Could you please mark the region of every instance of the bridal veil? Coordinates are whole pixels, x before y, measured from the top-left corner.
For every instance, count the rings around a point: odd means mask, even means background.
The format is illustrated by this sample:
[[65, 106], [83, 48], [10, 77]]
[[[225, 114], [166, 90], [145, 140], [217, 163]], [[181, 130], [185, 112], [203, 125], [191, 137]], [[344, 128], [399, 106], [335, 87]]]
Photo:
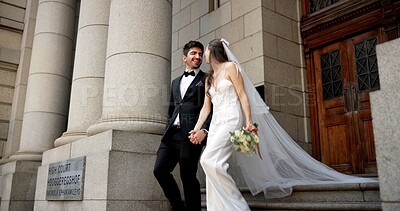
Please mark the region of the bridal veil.
[[277, 198], [287, 196], [292, 193], [292, 187], [298, 185], [328, 184], [345, 183], [354, 183], [377, 182], [377, 178], [364, 178], [347, 175], [338, 172], [324, 164], [316, 160], [301, 148], [286, 132], [275, 119], [251, 82], [237, 59], [229, 48], [229, 44], [226, 40], [221, 39], [226, 53], [230, 61], [236, 63], [238, 70], [243, 78], [245, 90], [249, 100], [251, 109], [251, 113], [253, 122], [258, 124], [258, 133], [260, 140], [259, 146], [260, 150], [260, 156], [248, 156], [242, 153], [235, 153], [246, 183], [253, 195], [263, 192], [266, 198]]

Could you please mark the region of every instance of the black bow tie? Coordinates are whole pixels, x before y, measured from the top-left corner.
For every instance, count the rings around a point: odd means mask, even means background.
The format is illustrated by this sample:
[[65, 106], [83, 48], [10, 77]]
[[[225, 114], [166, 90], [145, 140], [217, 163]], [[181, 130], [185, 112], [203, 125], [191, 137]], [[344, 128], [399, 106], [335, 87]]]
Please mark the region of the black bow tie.
[[195, 71], [191, 71], [191, 72], [184, 71], [183, 75], [186, 77], [190, 76], [188, 75], [195, 76]]

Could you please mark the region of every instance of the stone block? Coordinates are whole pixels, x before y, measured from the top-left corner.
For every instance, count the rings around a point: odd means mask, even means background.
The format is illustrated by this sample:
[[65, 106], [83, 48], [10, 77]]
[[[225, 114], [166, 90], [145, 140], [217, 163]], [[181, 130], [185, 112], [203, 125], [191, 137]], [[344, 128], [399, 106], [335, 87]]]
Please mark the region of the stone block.
[[[71, 76], [72, 63], [73, 59], [72, 51], [73, 45], [73, 41], [64, 36], [54, 34], [50, 33], [43, 33], [39, 34], [35, 34], [33, 51], [31, 57], [31, 62], [29, 74], [32, 75], [36, 73], [43, 73], [50, 74], [54, 77], [59, 76], [66, 80], [70, 80]], [[67, 92], [59, 92], [62, 93], [69, 93]], [[48, 59], [51, 58], [51, 61]]]
[[191, 22], [192, 22], [209, 13], [209, 5], [210, 1], [195, 0], [190, 6], [191, 8]]
[[[74, 37], [75, 15], [75, 2], [71, 1], [58, 1], [61, 3], [56, 3], [56, 1], [49, 2], [43, 1], [38, 7], [37, 16], [37, 20], [35, 31], [36, 36], [41, 33], [48, 33], [46, 32], [52, 33], [52, 37], [55, 34], [68, 38], [72, 41]], [[62, 22], [64, 24], [58, 24]]]
[[102, 133], [97, 134], [89, 137], [87, 137], [78, 141], [74, 142], [71, 143], [71, 157], [78, 157], [87, 155], [92, 154], [103, 153], [108, 152], [111, 150], [112, 146], [111, 142], [113, 133], [111, 129]]
[[[57, 201], [50, 201], [40, 200], [36, 200], [34, 204], [34, 211], [43, 211], [47, 210], [56, 211], [64, 211], [63, 206], [63, 202]], [[79, 210], [83, 210], [81, 209], [77, 209], [74, 211]]]
[[280, 102], [281, 104], [281, 111], [298, 116], [304, 116], [305, 102], [304, 104], [305, 97], [302, 92], [297, 91], [290, 88], [282, 87], [283, 91], [283, 96], [282, 94]]
[[38, 4], [39, 0], [29, 0], [31, 1], [27, 1], [26, 9], [25, 14], [25, 22], [24, 20], [25, 24], [28, 19], [32, 19], [36, 20], [37, 14]]
[[[43, 165], [38, 168], [38, 169], [36, 185], [35, 197], [35, 201], [45, 201], [46, 199], [47, 184], [48, 174], [49, 165], [47, 164]], [[44, 155], [43, 157], [45, 157]]]
[[195, 39], [199, 38], [200, 28], [200, 24], [199, 20], [196, 20], [179, 30], [179, 41], [178, 46], [180, 47], [184, 47], [184, 46], [187, 42], [191, 40], [197, 40]]
[[24, 8], [22, 8], [6, 3], [2, 1], [1, 3], [0, 1], [0, 12], [1, 16], [14, 21], [23, 22], [24, 20]]
[[104, 78], [98, 77], [89, 77], [75, 80], [72, 87], [71, 92], [70, 105], [74, 105], [69, 107], [69, 120], [68, 131], [75, 132], [85, 132], [88, 127], [95, 124], [97, 120], [101, 118], [102, 104], [103, 87], [104, 83]]
[[379, 202], [381, 201], [380, 196], [380, 194], [378, 190], [368, 190], [363, 192], [364, 196], [364, 200], [368, 202]]
[[192, 3], [196, 1], [197, 0], [181, 0], [180, 5], [181, 8], [183, 9], [187, 7], [192, 4]]
[[48, 165], [48, 164], [57, 162], [69, 159], [70, 157], [71, 159], [71, 145], [69, 144], [67, 144], [62, 146], [48, 150], [43, 153], [42, 164], [43, 165]]
[[160, 135], [149, 134], [143, 133], [125, 132], [119, 131], [113, 131], [113, 138], [118, 141], [113, 142], [112, 146], [112, 150], [116, 151], [120, 151], [138, 153], [152, 154], [156, 154], [156, 150], [157, 150], [160, 143], [161, 138]]
[[14, 211], [31, 210], [33, 210], [34, 205], [34, 201], [10, 201], [9, 204], [9, 208], [8, 206], [7, 210]]
[[246, 14], [255, 9], [261, 7], [261, 1], [249, 1], [237, 0], [233, 0], [231, 1], [232, 7], [232, 19], [235, 19]]
[[216, 10], [200, 18], [200, 36], [202, 36], [209, 33], [226, 24], [230, 22], [234, 19], [231, 18], [231, 2], [222, 5]]
[[245, 31], [244, 29], [245, 35], [245, 37], [247, 37], [255, 33], [259, 32], [263, 30], [263, 27], [261, 23], [263, 22], [262, 17], [263, 19], [262, 12], [263, 11], [261, 7], [259, 7], [249, 13], [245, 14], [244, 17], [244, 25]]
[[109, 152], [102, 152], [98, 153], [94, 153], [86, 155], [85, 179], [84, 184], [83, 196], [84, 200], [108, 200], [108, 192], [109, 180], [112, 180], [112, 177], [110, 177], [109, 158]]
[[32, 48], [33, 46], [34, 33], [35, 31], [36, 20], [32, 19], [29, 19], [24, 25], [24, 30], [22, 35], [21, 48], [21, 49], [26, 48]]
[[18, 64], [20, 57], [20, 52], [19, 50], [15, 50], [6, 48], [1, 48], [0, 46], [0, 61], [7, 62], [13, 64]]
[[301, 44], [302, 43], [300, 31], [300, 22], [295, 21], [291, 21], [292, 25], [292, 39], [291, 39], [293, 42]]
[[262, 0], [261, 3], [262, 7], [263, 7], [272, 11], [275, 11], [275, 0]]
[[295, 89], [296, 79], [296, 77], [292, 77], [295, 75], [297, 69], [293, 66], [283, 62], [267, 57], [265, 57], [264, 64], [266, 68], [265, 73], [265, 81], [293, 89]]
[[15, 82], [15, 86], [24, 85], [26, 86], [28, 82], [29, 72], [31, 59], [32, 53], [32, 49], [30, 48], [23, 48], [21, 52], [20, 63], [18, 67], [18, 69]]
[[104, 27], [108, 28], [109, 19], [110, 5], [108, 0], [100, 2], [96, 1], [81, 1], [79, 10], [85, 12], [80, 12], [79, 17], [79, 28], [82, 28], [86, 26], [95, 25], [105, 25]]
[[301, 9], [300, 11], [301, 6], [297, 0], [278, 0], [280, 1], [275, 1], [276, 12], [283, 15], [284, 16], [296, 21], [300, 21], [299, 16], [298, 14], [301, 13]]
[[11, 104], [13, 100], [14, 88], [12, 87], [0, 87], [0, 102], [3, 103], [7, 104]]
[[93, 211], [99, 211], [114, 210], [108, 208], [108, 203], [110, 202], [104, 201], [86, 201], [80, 202], [76, 201], [73, 201], [69, 202], [64, 202], [63, 205], [63, 211], [73, 211], [80, 210], [84, 211], [88, 210]]
[[25, 85], [18, 85], [14, 90], [14, 94], [13, 98], [11, 114], [10, 119], [11, 121], [18, 120], [22, 120], [23, 118], [24, 109], [25, 103], [26, 92], [27, 86]]
[[[122, 0], [115, 3], [111, 0], [110, 27], [109, 31], [114, 31], [119, 33], [108, 33], [107, 54], [108, 59], [113, 55], [118, 54], [122, 52], [126, 53], [128, 52], [132, 54], [139, 52], [156, 55], [170, 62], [171, 46], [170, 34], [172, 34], [171, 29], [171, 13], [171, 4], [166, 1], [138, 1]], [[130, 8], [140, 8], [133, 13]], [[190, 10], [187, 18], [188, 18], [190, 23]], [[132, 40], [140, 40], [140, 42], [132, 42]], [[118, 11], [114, 15], [113, 11]], [[140, 29], [140, 34], [136, 29]], [[164, 34], [168, 34], [167, 38]], [[186, 25], [186, 24], [179, 28], [179, 29]], [[174, 33], [177, 30], [173, 30]], [[125, 36], [120, 36], [122, 34]]]
[[144, 154], [113, 151], [110, 155], [110, 166], [108, 186], [108, 197], [112, 200], [125, 200], [140, 201], [161, 200], [165, 198], [153, 174], [153, 168], [156, 156], [153, 154]]
[[179, 39], [178, 32], [174, 32], [173, 34], [172, 32], [172, 39], [171, 43], [172, 41], [172, 46], [171, 50], [174, 51], [176, 51], [178, 48]]
[[400, 203], [397, 202], [395, 203], [392, 202], [388, 203], [383, 202], [382, 205], [382, 210], [387, 211], [396, 211], [400, 210]]
[[264, 82], [264, 58], [261, 56], [254, 59], [244, 63], [241, 63], [248, 77], [252, 83], [256, 86]]
[[172, 18], [172, 31], [173, 33], [177, 31], [187, 25], [190, 24], [191, 20], [191, 12], [190, 7], [186, 7], [175, 14], [174, 15]]
[[269, 57], [274, 59], [278, 59], [278, 49], [277, 36], [265, 31], [263, 33], [263, 52], [264, 56]]
[[396, 39], [377, 46], [377, 53], [381, 90], [370, 93], [371, 105], [371, 109], [375, 142], [378, 172], [380, 184], [380, 193], [384, 210], [391, 210], [398, 205], [392, 204], [400, 202], [400, 178], [396, 175], [400, 175], [400, 131], [398, 128], [400, 116], [399, 110], [400, 108], [400, 94], [398, 91], [400, 88], [400, 83], [398, 83], [400, 64], [400, 47], [400, 39]]
[[279, 111], [281, 110], [280, 97], [282, 94], [282, 90], [280, 86], [270, 83], [265, 83], [265, 100], [268, 107], [272, 110]]
[[243, 16], [236, 19], [217, 29], [216, 28], [215, 34], [216, 32], [216, 37], [214, 38], [223, 38], [227, 40], [231, 44], [233, 44], [243, 39], [244, 37], [244, 18]]
[[[172, 61], [171, 64], [171, 69], [174, 70], [175, 70], [183, 66], [184, 64], [182, 59], [183, 53], [182, 48], [179, 48], [179, 49], [173, 52], [172, 51], [171, 58], [172, 56], [171, 61]], [[172, 78], [174, 78], [173, 76]]]
[[[64, 119], [68, 113], [69, 101], [70, 85], [70, 81], [63, 77], [57, 75], [47, 74], [35, 74], [30, 76], [30, 88], [26, 96], [26, 100], [25, 113], [30, 112], [44, 111], [49, 112], [54, 115], [61, 115]], [[36, 96], [46, 96], [42, 98], [45, 100], [38, 100]], [[44, 80], [47, 83], [43, 83]], [[50, 90], [49, 87], [53, 87]]]
[[288, 40], [292, 40], [292, 20], [280, 14], [264, 8], [262, 10], [262, 26], [263, 30], [273, 34], [279, 37], [281, 37]]
[[22, 126], [22, 121], [20, 120], [16, 120], [14, 121], [10, 121], [9, 126], [7, 140], [6, 151], [6, 155], [9, 156], [14, 154], [19, 150], [21, 134]]
[[9, 121], [10, 119], [11, 109], [11, 105], [4, 104], [0, 104], [0, 120], [2, 120]]
[[172, 11], [172, 15], [174, 15], [178, 13], [181, 9], [180, 5], [181, 1], [182, 0], [173, 0], [172, 4], [173, 6]]
[[104, 78], [105, 69], [106, 51], [106, 47], [108, 30], [108, 26], [100, 25], [94, 25], [89, 27], [81, 28], [79, 31], [77, 39], [78, 39], [76, 47], [77, 51], [75, 52], [74, 71], [73, 80], [81, 78], [90, 78], [88, 77]]
[[2, 180], [3, 184], [2, 189], [2, 193], [1, 197], [2, 201], [10, 201], [12, 188], [13, 176], [12, 174], [2, 174]]
[[[170, 68], [170, 62], [161, 57], [145, 53], [123, 53], [111, 57], [107, 59], [106, 69], [110, 69], [110, 72], [117, 72], [121, 74], [112, 74], [106, 75], [105, 88], [106, 91], [103, 97], [103, 118], [112, 119], [125, 119], [126, 121], [120, 121], [118, 126], [113, 129], [148, 132], [153, 133], [162, 133], [165, 127], [164, 123], [165, 119], [165, 114], [167, 109], [165, 101], [167, 92], [163, 92], [169, 85], [170, 76], [168, 72]], [[131, 67], [140, 67], [140, 71], [132, 71]], [[147, 127], [146, 123], [158, 125], [157, 127]], [[153, 77], [148, 76], [149, 71], [153, 73]], [[141, 120], [134, 124], [132, 120]]]
[[27, 0], [3, 0], [3, 2], [10, 3], [8, 4], [14, 5], [16, 6], [25, 8], [26, 6], [26, 4]]
[[21, 30], [21, 32], [24, 28], [24, 24], [23, 23], [8, 19], [1, 17], [0, 18], [0, 23], [3, 27], [4, 26], [14, 29]]
[[[204, 45], [204, 48], [206, 48], [209, 42], [214, 39], [217, 38], [216, 35], [215, 31], [211, 32], [210, 33], [203, 36], [196, 40], [200, 42]], [[205, 67], [210, 65], [205, 63], [205, 57], [203, 57], [203, 62], [201, 68], [203, 71], [208, 68]]]
[[[8, 134], [9, 123], [4, 122], [0, 122], [0, 139], [7, 140]], [[1, 148], [0, 150], [0, 154], [3, 150], [2, 149], [4, 148]]]
[[9, 49], [9, 51], [19, 51], [20, 49], [20, 47], [22, 35], [21, 33], [15, 32], [10, 30], [0, 29], [0, 40], [2, 40], [1, 46], [0, 50]]
[[0, 79], [0, 84], [8, 86], [14, 86], [15, 84], [16, 75], [16, 71], [12, 71], [6, 70], [1, 67], [0, 68], [0, 74], [2, 77]]
[[290, 64], [297, 67], [301, 67], [301, 56], [302, 52], [300, 46], [300, 45], [278, 37], [277, 39], [278, 49], [278, 59], [282, 61]]
[[262, 32], [259, 32], [238, 42], [234, 43], [235, 44], [230, 45], [232, 51], [240, 62], [244, 63], [251, 60], [261, 56], [263, 55], [263, 46], [259, 43], [262, 43], [263, 38], [262, 36]]

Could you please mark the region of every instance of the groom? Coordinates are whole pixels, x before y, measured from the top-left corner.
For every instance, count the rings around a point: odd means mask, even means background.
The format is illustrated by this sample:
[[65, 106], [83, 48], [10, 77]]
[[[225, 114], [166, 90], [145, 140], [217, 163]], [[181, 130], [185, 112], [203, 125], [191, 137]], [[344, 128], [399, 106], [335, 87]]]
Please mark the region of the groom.
[[[204, 140], [201, 144], [193, 144], [189, 139], [189, 131], [194, 128], [204, 101], [205, 91], [205, 73], [199, 69], [202, 63], [204, 47], [200, 42], [194, 41], [190, 41], [183, 48], [183, 59], [186, 69], [183, 75], [177, 78], [172, 81], [167, 122], [165, 131], [158, 150], [154, 170], [154, 174], [171, 205], [173, 211], [201, 211], [201, 201], [200, 184], [196, 176], [200, 155], [205, 142]], [[176, 182], [171, 173], [179, 162], [180, 175], [182, 182], [185, 202], [182, 200], [180, 191]], [[204, 125], [204, 127], [198, 135], [202, 141], [205, 137], [209, 126], [211, 114]]]

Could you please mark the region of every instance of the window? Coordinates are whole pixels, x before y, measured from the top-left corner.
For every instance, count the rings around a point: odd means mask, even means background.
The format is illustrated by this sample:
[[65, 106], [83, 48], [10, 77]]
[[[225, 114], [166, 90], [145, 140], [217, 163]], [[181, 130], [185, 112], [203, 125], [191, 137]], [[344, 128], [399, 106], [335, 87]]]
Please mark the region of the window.
[[311, 14], [322, 9], [327, 7], [340, 1], [341, 0], [309, 0], [309, 13]]

